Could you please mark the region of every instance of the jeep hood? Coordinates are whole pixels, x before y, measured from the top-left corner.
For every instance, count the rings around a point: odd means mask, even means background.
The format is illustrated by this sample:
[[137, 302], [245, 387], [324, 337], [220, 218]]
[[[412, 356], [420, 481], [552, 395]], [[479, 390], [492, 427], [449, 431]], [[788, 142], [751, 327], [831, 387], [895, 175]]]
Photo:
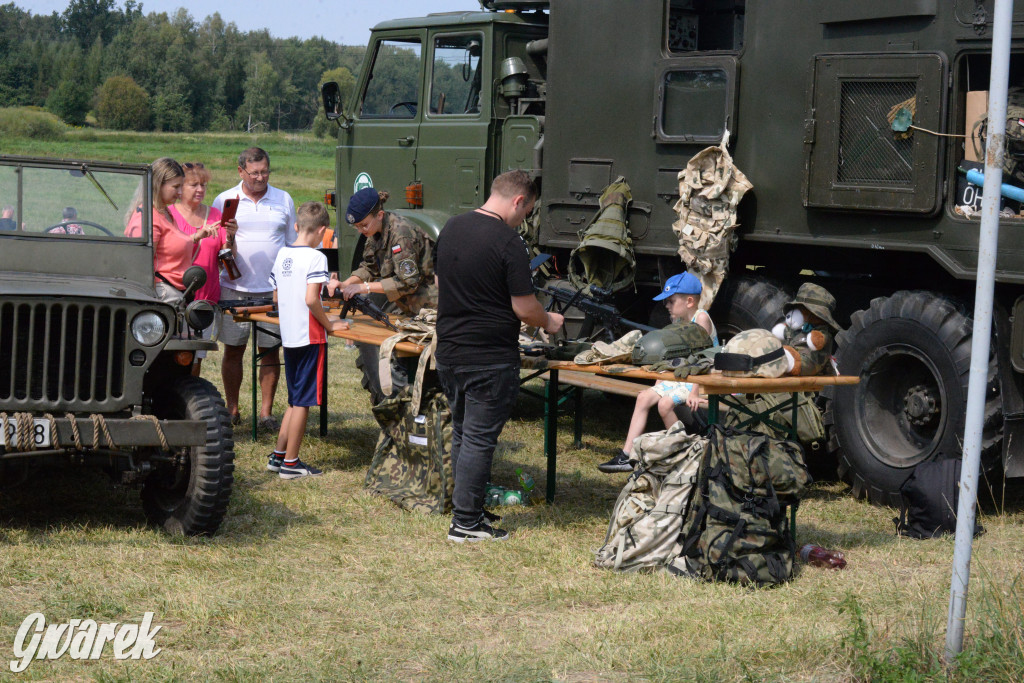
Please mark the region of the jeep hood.
[[143, 302], [158, 302], [154, 288], [121, 279], [101, 277], [28, 274], [20, 272], [0, 271], [0, 295], [33, 296], [60, 296], [142, 301]]

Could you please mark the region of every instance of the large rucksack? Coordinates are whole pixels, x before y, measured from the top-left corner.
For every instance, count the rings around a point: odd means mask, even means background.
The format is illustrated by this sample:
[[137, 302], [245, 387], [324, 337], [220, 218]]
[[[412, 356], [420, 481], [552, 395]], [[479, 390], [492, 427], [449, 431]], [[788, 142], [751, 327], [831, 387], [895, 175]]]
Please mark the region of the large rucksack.
[[[1019, 122], [1024, 119], [1024, 88], [1016, 87], [1008, 89], [1005, 130], [1005, 142], [1003, 162], [1003, 172], [1007, 178], [1003, 181], [1013, 184], [1018, 184], [1024, 182], [1024, 127]], [[984, 160], [987, 141], [987, 133], [988, 117], [986, 113], [975, 125], [971, 135], [975, 149], [976, 158]]]
[[446, 397], [438, 387], [430, 388], [424, 391], [420, 409], [414, 412], [410, 388], [405, 386], [396, 397], [383, 400], [371, 410], [382, 428], [371, 464], [366, 474], [364, 485], [370, 492], [385, 495], [404, 509], [439, 514], [450, 510], [454, 483], [451, 461], [451, 415]]
[[798, 444], [755, 433], [734, 431], [715, 425], [708, 430], [709, 441], [699, 467], [697, 490], [683, 526], [681, 553], [668, 568], [673, 573], [701, 578], [711, 581], [731, 581], [743, 584], [771, 585], [790, 580], [796, 546], [787, 521], [788, 507], [797, 505], [811, 479], [804, 462], [802, 449]]
[[616, 501], [604, 543], [596, 553], [594, 563], [597, 567], [626, 571], [662, 567], [675, 558], [680, 551], [680, 532], [693, 493], [697, 470], [706, 444], [706, 438], [687, 434], [679, 421], [668, 430], [644, 434], [633, 442], [639, 462]]
[[[956, 529], [962, 459], [944, 459], [919, 463], [914, 469], [911, 475], [900, 487], [902, 501], [900, 517], [893, 518], [898, 534], [917, 539], [935, 538], [947, 533], [954, 533]], [[985, 531], [976, 521], [974, 533], [975, 537]]]

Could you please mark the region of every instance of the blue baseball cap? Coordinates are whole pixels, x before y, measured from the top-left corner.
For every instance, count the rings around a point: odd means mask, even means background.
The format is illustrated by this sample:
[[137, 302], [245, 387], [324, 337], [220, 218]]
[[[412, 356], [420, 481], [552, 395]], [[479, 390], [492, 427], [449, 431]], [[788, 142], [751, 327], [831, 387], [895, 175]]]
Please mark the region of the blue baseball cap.
[[661, 293], [652, 299], [658, 301], [666, 299], [675, 294], [690, 295], [696, 295], [700, 294], [702, 290], [702, 286], [698, 278], [687, 272], [670, 277], [665, 283]]
[[367, 187], [360, 190], [351, 196], [346, 212], [346, 221], [350, 224], [355, 224], [361, 221], [377, 206], [380, 197], [378, 191], [371, 187]]

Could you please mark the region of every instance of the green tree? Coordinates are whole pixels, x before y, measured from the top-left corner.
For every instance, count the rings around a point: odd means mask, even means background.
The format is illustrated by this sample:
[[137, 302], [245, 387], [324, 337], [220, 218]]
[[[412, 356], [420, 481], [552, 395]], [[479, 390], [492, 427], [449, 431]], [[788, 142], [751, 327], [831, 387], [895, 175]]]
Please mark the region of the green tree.
[[100, 88], [97, 100], [96, 115], [101, 127], [117, 130], [145, 130], [149, 128], [150, 116], [149, 95], [130, 76], [119, 75], [109, 77]]
[[184, 94], [173, 88], [159, 89], [151, 99], [151, 108], [154, 129], [158, 131], [166, 131], [187, 132], [192, 130], [192, 118], [191, 109]]
[[91, 92], [76, 79], [64, 79], [57, 85], [46, 99], [45, 108], [62, 119], [65, 123], [76, 126], [84, 126], [86, 114], [88, 112]]
[[257, 52], [252, 55], [245, 84], [245, 95], [240, 113], [244, 117], [244, 125], [246, 130], [255, 130], [262, 125], [269, 130], [280, 99], [281, 78], [271, 63], [266, 52]]

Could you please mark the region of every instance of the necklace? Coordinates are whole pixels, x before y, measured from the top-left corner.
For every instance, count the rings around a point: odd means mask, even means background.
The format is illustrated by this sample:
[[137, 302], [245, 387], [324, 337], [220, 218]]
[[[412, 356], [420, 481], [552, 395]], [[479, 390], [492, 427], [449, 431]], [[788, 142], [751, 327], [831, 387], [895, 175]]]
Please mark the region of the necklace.
[[478, 211], [486, 213], [497, 218], [503, 222], [506, 222], [502, 216], [496, 212], [481, 207], [476, 210]]

